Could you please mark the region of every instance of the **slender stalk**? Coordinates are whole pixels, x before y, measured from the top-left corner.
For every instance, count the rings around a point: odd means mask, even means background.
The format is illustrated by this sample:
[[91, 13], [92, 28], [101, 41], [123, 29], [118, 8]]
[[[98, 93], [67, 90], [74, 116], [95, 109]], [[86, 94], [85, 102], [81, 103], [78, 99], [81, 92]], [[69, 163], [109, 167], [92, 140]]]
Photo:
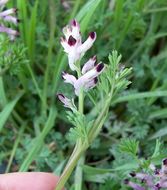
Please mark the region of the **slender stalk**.
[[85, 154], [83, 153], [77, 164], [76, 170], [75, 173], [75, 190], [82, 190], [83, 175], [83, 171], [82, 166], [85, 162]]
[[73, 153], [71, 158], [70, 158], [68, 163], [61, 176], [56, 186], [55, 190], [62, 190], [62, 189], [64, 186], [66, 182], [70, 176], [77, 163], [83, 152], [84, 151], [83, 146], [84, 145], [80, 145], [80, 147], [79, 145], [76, 151], [75, 149], [75, 153]]
[[[85, 161], [85, 157], [84, 153], [89, 146], [97, 136], [99, 133], [105, 121], [110, 105], [114, 93], [115, 85], [115, 77], [114, 75], [110, 92], [106, 96], [104, 105], [93, 125], [88, 135], [88, 143], [86, 139], [84, 142], [80, 140], [82, 139], [77, 140], [76, 145], [69, 161], [62, 174], [58, 183], [58, 185], [55, 190], [61, 190], [66, 182], [70, 176], [75, 166], [77, 165], [76, 171], [75, 174], [75, 190], [82, 190], [83, 173], [81, 165], [83, 165]], [[83, 88], [80, 92], [79, 97], [79, 102], [78, 109], [83, 115], [84, 111], [84, 99]], [[82, 76], [81, 75], [81, 71], [80, 67], [77, 71], [78, 77]], [[116, 69], [114, 66], [113, 71], [116, 75]]]
[[[115, 83], [115, 75], [113, 78], [113, 81], [110, 92], [109, 93], [106, 98], [106, 102], [105, 102], [104, 106], [99, 115], [95, 121], [92, 128], [89, 133], [88, 138], [90, 144], [96, 137], [99, 133], [102, 127], [106, 117], [106, 115], [108, 111], [110, 104], [111, 101], [114, 93]], [[116, 68], [113, 68], [114, 72], [115, 74], [116, 72]]]
[[112, 96], [108, 99], [107, 100], [104, 106], [99, 115], [95, 121], [95, 122], [92, 128], [89, 133], [88, 140], [89, 138], [89, 143], [90, 143], [95, 139], [99, 132], [105, 120], [107, 111], [108, 111], [110, 105], [109, 103], [111, 100]]
[[[55, 189], [56, 190], [61, 190], [70, 176], [78, 161], [81, 158], [80, 162], [78, 163], [83, 165], [84, 161], [84, 157], [80, 158], [82, 157], [84, 152], [88, 147], [88, 146], [87, 142], [83, 143], [81, 141], [77, 141], [76, 147], [75, 147], [70, 159], [61, 176]], [[107, 100], [105, 105], [102, 110], [95, 122], [89, 135], [90, 142], [92, 142], [99, 132], [104, 123], [106, 116], [107, 111], [109, 107], [109, 101], [111, 100], [112, 96], [109, 96], [108, 100]], [[76, 184], [75, 186], [75, 190], [78, 190], [82, 188], [82, 169], [79, 164], [76, 169], [76, 173], [75, 178], [76, 176], [78, 177], [74, 179], [76, 180], [74, 181], [79, 180]], [[77, 183], [79, 182], [80, 180], [80, 183]]]
[[[79, 166], [82, 164], [84, 164], [85, 157], [83, 154], [85, 149], [86, 151], [87, 147], [87, 143], [83, 144], [85, 143], [81, 142], [81, 139], [78, 139], [76, 143], [75, 147], [71, 156], [60, 178], [57, 185], [55, 190], [61, 190], [70, 176], [72, 172], [76, 165], [77, 165], [76, 171], [75, 174], [75, 190], [81, 190], [82, 188], [82, 184], [83, 172], [81, 167]], [[82, 88], [79, 95], [78, 106], [78, 108], [79, 112], [83, 114], [84, 112], [84, 92]], [[79, 67], [77, 71], [78, 79], [81, 75], [81, 73], [80, 62], [77, 63], [77, 64]], [[78, 161], [79, 159], [79, 163]], [[78, 166], [77, 164], [78, 162]]]
[[[77, 164], [76, 170], [75, 173], [75, 190], [82, 190], [83, 175], [83, 171], [81, 165], [83, 165], [85, 161], [85, 154], [83, 153]], [[83, 114], [84, 112], [84, 93], [82, 88], [79, 95], [79, 107], [78, 105], [79, 112]], [[79, 69], [78, 74], [78, 79], [81, 75], [81, 69]]]

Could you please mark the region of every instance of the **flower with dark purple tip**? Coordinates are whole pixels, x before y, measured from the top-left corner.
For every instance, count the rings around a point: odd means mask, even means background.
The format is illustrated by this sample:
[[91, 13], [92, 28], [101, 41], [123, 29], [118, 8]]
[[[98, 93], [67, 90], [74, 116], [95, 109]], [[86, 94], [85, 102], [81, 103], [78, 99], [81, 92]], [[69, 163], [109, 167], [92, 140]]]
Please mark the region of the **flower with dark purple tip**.
[[166, 159], [163, 159], [162, 163], [163, 161], [163, 165], [167, 166], [167, 157]]
[[95, 40], [96, 34], [95, 32], [90, 32], [89, 35], [93, 41], [94, 38]]
[[76, 39], [71, 36], [70, 36], [68, 40], [68, 44], [71, 46], [74, 46], [76, 43], [77, 42]]
[[[95, 64], [94, 66], [95, 61], [94, 59], [90, 59], [84, 66], [82, 70], [82, 73], [83, 75], [77, 79], [76, 78], [76, 77], [65, 72], [62, 73], [62, 78], [66, 81], [64, 82], [69, 83], [73, 85], [75, 90], [75, 94], [78, 96], [81, 90], [82, 89], [86, 91], [88, 91], [90, 89], [95, 87], [98, 81], [98, 79], [97, 77], [103, 72], [104, 68], [104, 64], [100, 63], [95, 66]], [[96, 69], [99, 68], [101, 69]]]
[[76, 62], [82, 58], [82, 57], [88, 49], [90, 49], [94, 42], [96, 38], [96, 34], [95, 32], [91, 32], [89, 35], [88, 39], [83, 43], [82, 44], [82, 40], [81, 36], [79, 23], [74, 19], [75, 20], [72, 20], [70, 24], [63, 28], [63, 32], [65, 36], [65, 38], [61, 38], [61, 44], [63, 47], [65, 52], [67, 53], [68, 57], [69, 67], [70, 65], [71, 70], [77, 70]]
[[161, 188], [160, 184], [158, 182], [155, 186], [155, 188], [156, 190], [160, 190]]
[[[167, 158], [166, 158], [162, 160], [162, 162], [161, 169], [157, 169], [154, 164], [150, 164], [149, 169], [152, 170], [147, 173], [141, 172], [142, 173], [135, 172], [131, 172], [130, 175], [131, 176], [134, 178], [139, 179], [141, 184], [146, 187], [147, 190], [154, 190], [167, 189]], [[140, 188], [145, 188], [128, 180], [128, 182], [126, 184], [133, 188], [135, 190], [143, 190]], [[144, 183], [144, 184], [141, 183], [145, 182]]]
[[103, 70], [104, 66], [104, 65], [105, 64], [101, 63], [97, 65], [96, 70], [97, 72], [101, 72]]
[[129, 179], [124, 179], [124, 184], [128, 184], [129, 183]]
[[135, 190], [145, 190], [145, 188], [135, 183], [130, 181], [129, 179], [125, 179], [124, 182], [125, 184], [131, 187]]
[[131, 177], [135, 177], [136, 175], [137, 174], [133, 171], [129, 173]]
[[[95, 82], [98, 80], [94, 78], [96, 78], [102, 73], [104, 69], [104, 64], [101, 63], [99, 63], [90, 70], [88, 71], [79, 78], [74, 85], [75, 90], [75, 94], [78, 95], [79, 95], [79, 94], [82, 88], [83, 89], [86, 91], [90, 89], [95, 87], [97, 83]], [[101, 70], [98, 70], [97, 67], [101, 67]], [[99, 66], [100, 65], [102, 64], [103, 66], [103, 67]]]
[[96, 60], [96, 56], [94, 56], [88, 60], [84, 65], [82, 68], [82, 72], [81, 70], [82, 74], [84, 74], [95, 67]]
[[[7, 22], [12, 23], [16, 25], [17, 25], [19, 20], [13, 15], [16, 13], [17, 9], [15, 8], [10, 8], [12, 9], [8, 9], [4, 11], [0, 12], [0, 18], [3, 22], [3, 23]], [[18, 37], [19, 33], [18, 31], [5, 26], [4, 24], [0, 24], [0, 31], [1, 33], [5, 33], [9, 36], [10, 40], [14, 40], [16, 37], [17, 35]], [[8, 1], [6, 0], [1, 0], [0, 3], [0, 8], [3, 9], [3, 8]]]
[[72, 100], [71, 100], [63, 95], [64, 94], [59, 93], [58, 95], [57, 93], [57, 96], [61, 103], [62, 102], [64, 104], [64, 108], [65, 107], [69, 108], [73, 110], [75, 106]]

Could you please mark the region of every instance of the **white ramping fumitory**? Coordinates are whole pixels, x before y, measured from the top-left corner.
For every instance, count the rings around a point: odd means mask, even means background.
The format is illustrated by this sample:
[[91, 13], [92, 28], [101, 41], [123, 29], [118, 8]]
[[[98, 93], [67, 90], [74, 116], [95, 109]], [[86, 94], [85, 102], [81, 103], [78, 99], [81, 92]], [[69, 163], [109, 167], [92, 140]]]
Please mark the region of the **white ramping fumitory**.
[[0, 6], [4, 6], [8, 1], [9, 0], [0, 0]]
[[[98, 77], [103, 71], [105, 67], [103, 63], [100, 63], [96, 64], [96, 56], [94, 56], [87, 61], [82, 68], [82, 70], [80, 70], [80, 65], [78, 65], [78, 60], [80, 60], [87, 50], [90, 49], [94, 42], [96, 38], [96, 33], [92, 31], [89, 35], [88, 39], [83, 43], [82, 42], [79, 23], [78, 23], [75, 19], [71, 21], [71, 24], [64, 27], [63, 32], [65, 36], [65, 38], [61, 38], [61, 43], [64, 48], [64, 51], [68, 54], [68, 58], [69, 66], [72, 71], [79, 71], [80, 73], [78, 76], [78, 78], [73, 75], [69, 74], [65, 72], [62, 72], [62, 76], [65, 81], [65, 83], [70, 83], [74, 88], [75, 93], [78, 97], [80, 94], [81, 90], [87, 91], [92, 88], [95, 87], [98, 81]], [[58, 96], [59, 100], [63, 103], [65, 107], [67, 107], [71, 109], [72, 105], [71, 102], [75, 106], [73, 102], [62, 94], [58, 94]]]
[[62, 73], [62, 76], [66, 83], [69, 83], [73, 85], [75, 90], [75, 94], [78, 96], [80, 92], [81, 88], [82, 89], [86, 91], [92, 88], [96, 85], [98, 81], [97, 77], [104, 69], [104, 64], [102, 63], [98, 63], [100, 64], [95, 65], [96, 60], [95, 57], [93, 57], [84, 65], [82, 69], [82, 73], [83, 75], [77, 79], [72, 75], [69, 74], [65, 72]]
[[13, 24], [17, 25], [19, 21], [20, 20], [15, 17], [16, 16], [11, 16], [14, 15], [17, 11], [17, 9], [13, 8], [6, 10], [3, 11], [3, 9], [5, 5], [8, 1], [9, 0], [0, 0], [0, 31], [1, 33], [5, 33], [8, 34], [8, 35], [11, 40], [15, 40], [13, 39], [17, 38], [15, 37], [19, 35], [19, 32], [16, 30], [9, 28], [4, 25], [5, 22], [13, 23]]
[[163, 158], [161, 169], [156, 169], [156, 167], [151, 164], [151, 165], [150, 169], [154, 172], [152, 174], [142, 173], [138, 173], [132, 172], [131, 171], [130, 176], [138, 180], [143, 184], [141, 185], [140, 185], [129, 180], [130, 179], [126, 179], [125, 178], [124, 183], [131, 187], [135, 190], [154, 190], [167, 189], [167, 158], [165, 158], [164, 160]]
[[75, 107], [75, 106], [72, 101], [73, 100], [71, 100], [63, 95], [64, 94], [57, 94], [58, 98], [64, 105], [64, 107], [66, 107], [72, 109]]
[[64, 50], [68, 55], [68, 60], [71, 71], [72, 69], [73, 71], [77, 69], [76, 62], [81, 59], [81, 58], [85, 53], [88, 49], [90, 49], [94, 42], [96, 38], [96, 33], [94, 32], [90, 32], [89, 36], [85, 42], [83, 43], [82, 44], [82, 40], [81, 36], [79, 23], [76, 20], [72, 20], [71, 24], [63, 28], [63, 32], [65, 36], [65, 38], [62, 37], [61, 39], [61, 43], [64, 49]]

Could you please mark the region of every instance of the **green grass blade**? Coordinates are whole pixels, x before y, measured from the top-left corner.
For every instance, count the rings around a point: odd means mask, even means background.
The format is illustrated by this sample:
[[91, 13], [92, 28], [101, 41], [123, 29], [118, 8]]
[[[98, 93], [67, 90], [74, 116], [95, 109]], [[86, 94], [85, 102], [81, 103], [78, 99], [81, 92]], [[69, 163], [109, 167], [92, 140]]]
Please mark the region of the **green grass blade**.
[[37, 16], [38, 4], [38, 0], [35, 3], [35, 4], [31, 11], [32, 12], [29, 25], [29, 30], [27, 38], [28, 49], [30, 60], [31, 58], [31, 63], [34, 59], [35, 53], [35, 34], [36, 30]]
[[16, 104], [23, 94], [23, 92], [21, 93], [12, 101], [6, 104], [6, 105], [2, 111], [0, 113], [0, 131], [1, 131], [10, 115], [14, 108]]
[[39, 153], [43, 145], [44, 141], [45, 138], [50, 131], [54, 125], [54, 121], [56, 117], [57, 113], [55, 108], [53, 106], [50, 110], [49, 116], [44, 128], [40, 135], [39, 135], [35, 141], [34, 145], [23, 162], [19, 170], [20, 172], [27, 171], [29, 166]]
[[167, 118], [167, 108], [162, 108], [164, 109], [161, 109], [157, 111], [152, 112], [149, 117], [151, 119], [162, 119]]
[[90, 0], [92, 1], [88, 1], [79, 12], [76, 16], [76, 18], [80, 23], [81, 27], [81, 31], [84, 32], [85, 32], [85, 31], [89, 24], [89, 22], [91, 22], [93, 14], [94, 14], [101, 1], [102, 0]]
[[155, 139], [160, 138], [167, 135], [167, 127], [163, 128], [154, 133], [154, 135], [153, 135], [148, 139], [151, 140]]
[[27, 38], [28, 27], [27, 22], [28, 24], [27, 11], [27, 5], [26, 0], [17, 0], [17, 7], [19, 10], [19, 18], [20, 18], [25, 22], [21, 22], [19, 25], [19, 31], [21, 31], [21, 35], [23, 38], [25, 43], [27, 41], [26, 36]]
[[119, 97], [119, 98], [114, 101], [114, 103], [118, 103], [127, 101], [131, 101], [136, 99], [140, 99], [154, 97], [163, 97], [167, 96], [167, 91], [155, 91], [153, 92], [144, 92], [132, 94], [127, 95]]
[[0, 75], [0, 106], [4, 107], [6, 105], [7, 101], [6, 97], [5, 92], [3, 81], [3, 79]]

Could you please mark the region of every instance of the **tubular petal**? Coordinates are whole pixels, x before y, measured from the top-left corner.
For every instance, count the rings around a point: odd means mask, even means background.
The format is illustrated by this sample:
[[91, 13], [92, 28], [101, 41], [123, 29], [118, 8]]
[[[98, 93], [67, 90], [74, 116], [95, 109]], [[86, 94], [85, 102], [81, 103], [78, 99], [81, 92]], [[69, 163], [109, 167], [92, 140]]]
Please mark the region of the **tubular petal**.
[[82, 54], [84, 54], [87, 50], [91, 48], [93, 44], [96, 39], [96, 34], [95, 32], [94, 37], [93, 39], [90, 35], [88, 38], [79, 48], [79, 52]]
[[68, 83], [69, 83], [73, 85], [74, 85], [75, 81], [76, 83], [76, 78], [74, 76], [64, 72], [63, 71], [62, 76], [65, 81], [63, 82]]
[[96, 56], [94, 56], [94, 57], [89, 59], [84, 65], [82, 69], [82, 74], [84, 74], [90, 70], [94, 68], [96, 60]]

